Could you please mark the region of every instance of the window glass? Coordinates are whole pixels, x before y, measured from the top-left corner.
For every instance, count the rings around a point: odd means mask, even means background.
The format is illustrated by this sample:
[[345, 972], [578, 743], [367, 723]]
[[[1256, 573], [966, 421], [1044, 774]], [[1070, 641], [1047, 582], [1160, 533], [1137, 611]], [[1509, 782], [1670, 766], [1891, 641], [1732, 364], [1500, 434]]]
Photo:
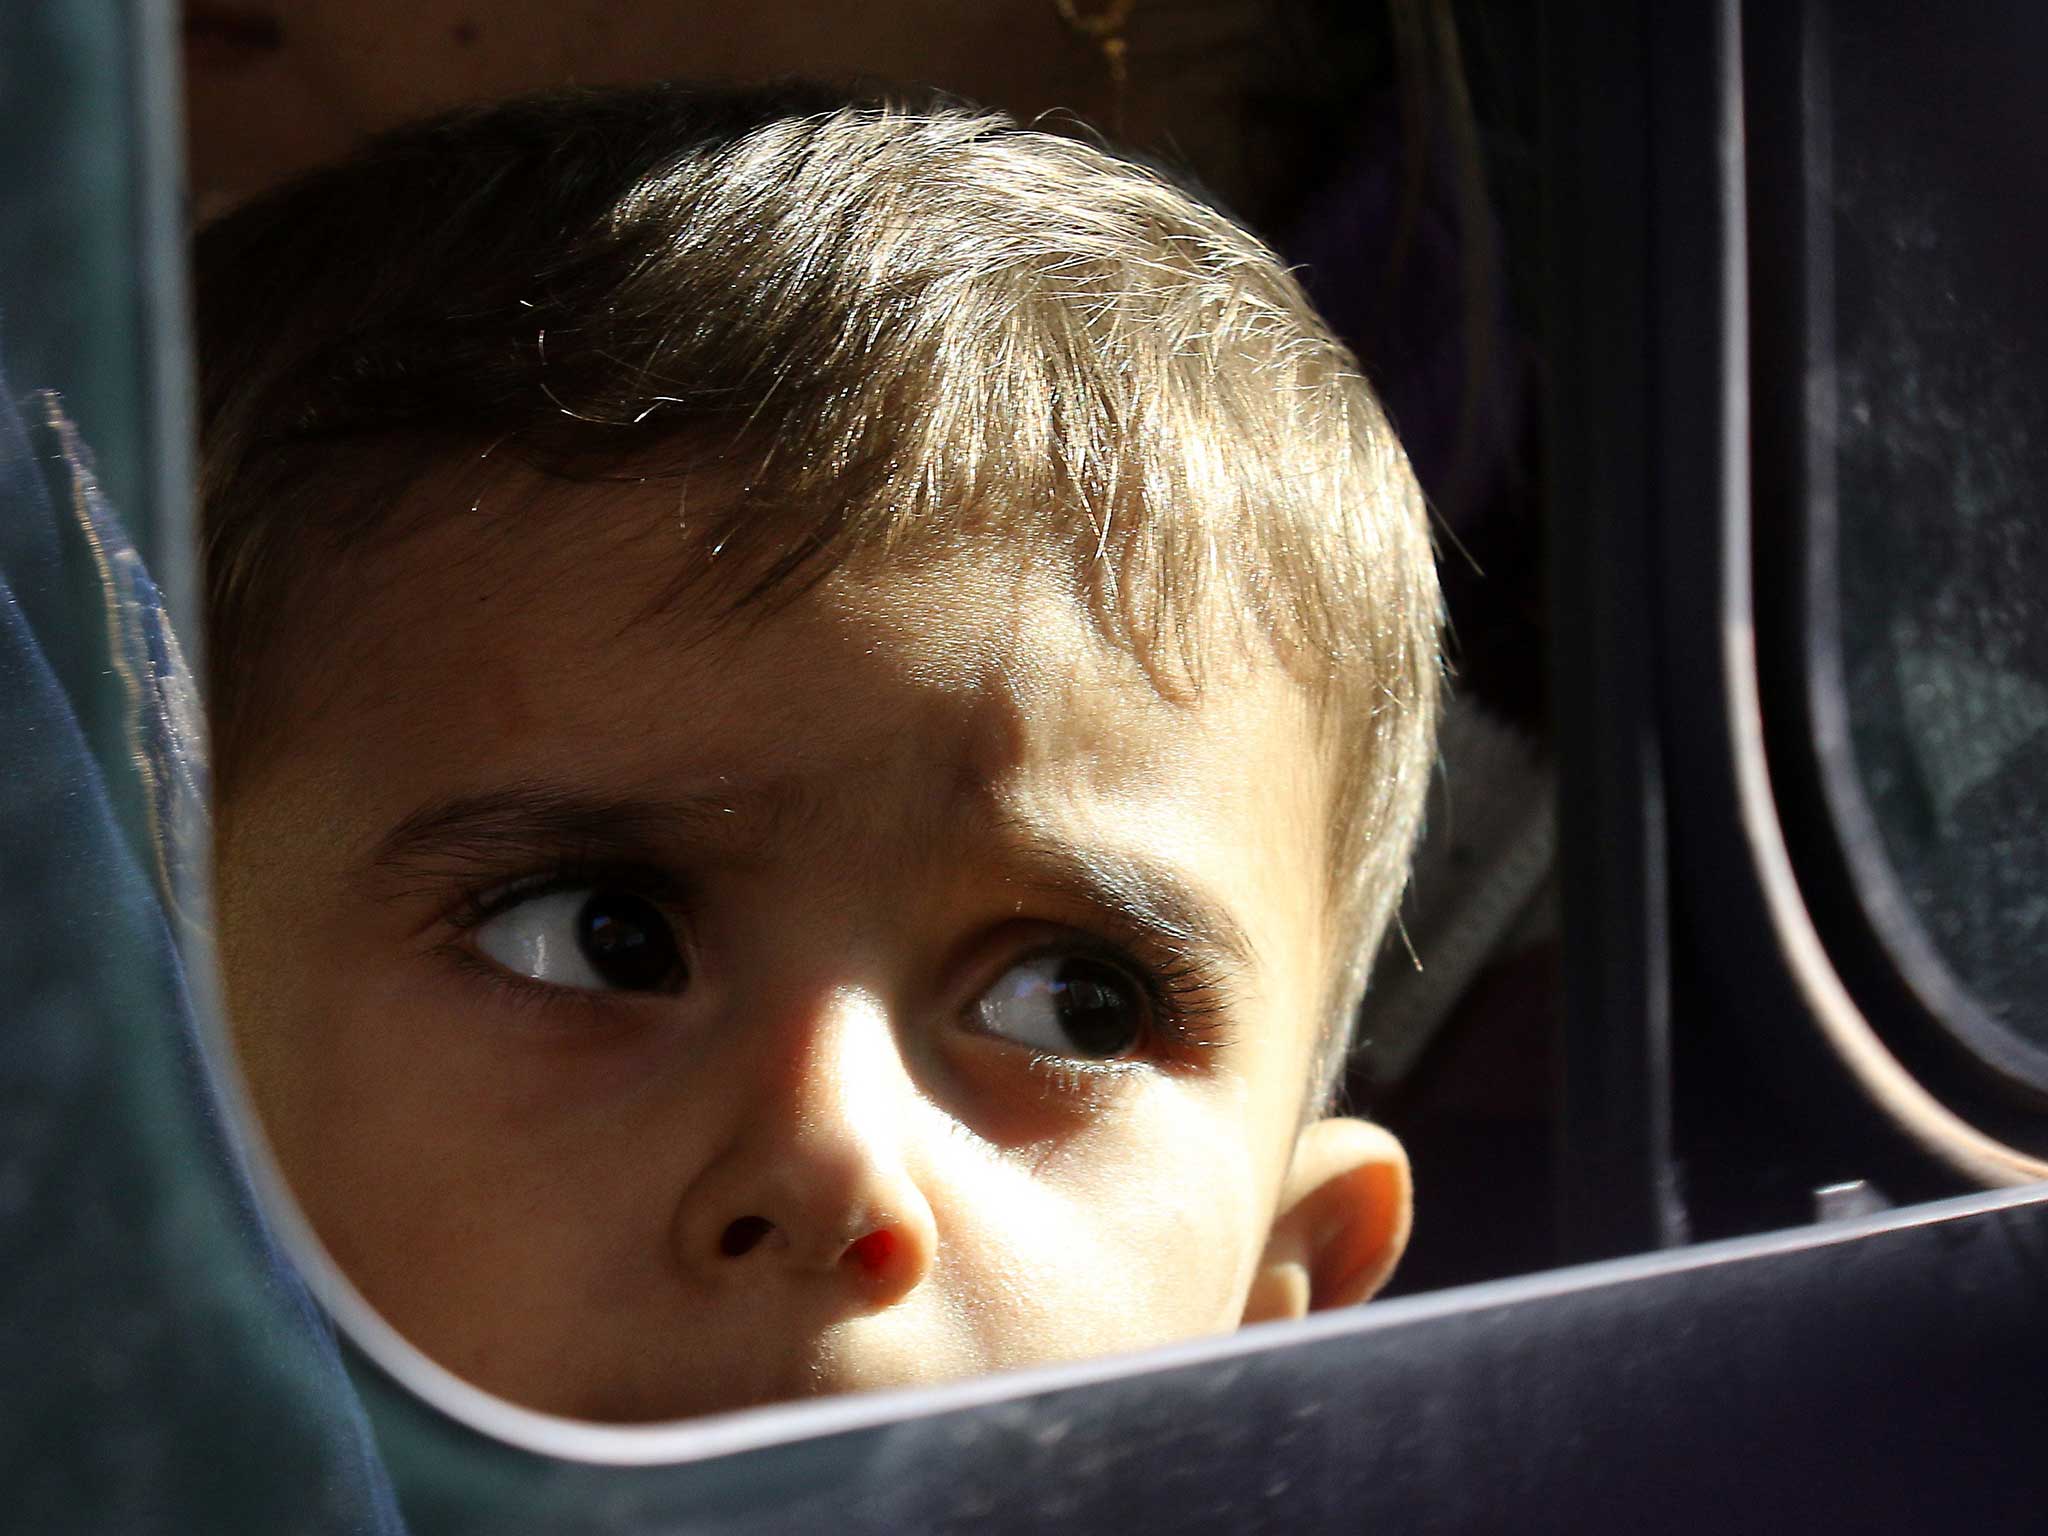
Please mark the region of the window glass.
[[2048, 309], [2039, 298], [2040, 269], [2048, 254], [2048, 114], [2039, 91], [2048, 17], [2025, 3], [1933, 9], [1888, 4], [1833, 7], [1831, 26], [1840, 636], [1853, 760], [1906, 904], [1949, 966], [2002, 1027], [2035, 1046], [2048, 1046], [2048, 620]]

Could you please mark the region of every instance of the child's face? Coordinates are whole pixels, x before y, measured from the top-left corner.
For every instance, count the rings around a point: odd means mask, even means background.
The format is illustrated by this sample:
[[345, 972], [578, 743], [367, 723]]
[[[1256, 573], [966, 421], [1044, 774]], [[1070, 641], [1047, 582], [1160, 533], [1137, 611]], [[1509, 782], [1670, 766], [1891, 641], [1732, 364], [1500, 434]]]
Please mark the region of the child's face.
[[1324, 790], [1298, 692], [1271, 663], [1220, 646], [1198, 703], [1168, 702], [1050, 578], [960, 561], [877, 578], [837, 573], [786, 610], [705, 629], [651, 610], [675, 577], [674, 491], [625, 490], [594, 516], [589, 492], [527, 487], [538, 501], [507, 530], [448, 521], [342, 570], [280, 665], [303, 682], [222, 816], [219, 880], [222, 955], [240, 1050], [272, 1143], [317, 1232], [373, 1305], [439, 1363], [522, 1404], [589, 1419], [660, 1419], [833, 1390], [902, 1384], [1157, 1343], [1361, 1294], [1385, 1272], [1405, 1230], [1406, 1174], [1390, 1141], [1353, 1121], [1300, 1129], [1329, 960], [1323, 905]]

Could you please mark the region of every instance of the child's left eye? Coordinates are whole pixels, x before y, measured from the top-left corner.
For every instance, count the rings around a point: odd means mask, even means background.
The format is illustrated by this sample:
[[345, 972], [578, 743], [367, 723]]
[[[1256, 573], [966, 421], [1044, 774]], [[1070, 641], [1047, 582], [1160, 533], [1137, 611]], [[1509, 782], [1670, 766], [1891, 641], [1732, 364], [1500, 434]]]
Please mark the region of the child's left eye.
[[979, 1030], [1050, 1055], [1105, 1061], [1130, 1055], [1145, 1041], [1154, 1008], [1148, 988], [1119, 964], [1088, 952], [1054, 951], [1032, 956], [1010, 967], [974, 1003], [971, 1011]]
[[546, 890], [517, 900], [475, 926], [473, 943], [486, 957], [513, 973], [554, 986], [591, 991], [679, 991], [688, 978], [672, 922], [655, 902], [634, 892], [616, 887], [577, 886]]

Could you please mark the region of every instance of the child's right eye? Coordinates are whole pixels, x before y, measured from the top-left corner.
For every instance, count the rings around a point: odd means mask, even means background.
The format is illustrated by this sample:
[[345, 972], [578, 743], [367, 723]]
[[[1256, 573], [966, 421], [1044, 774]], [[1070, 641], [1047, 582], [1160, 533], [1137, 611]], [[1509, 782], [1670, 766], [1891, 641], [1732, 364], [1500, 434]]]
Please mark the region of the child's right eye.
[[517, 899], [474, 927], [474, 945], [484, 956], [512, 973], [549, 985], [578, 990], [665, 992], [680, 991], [688, 975], [671, 921], [655, 902], [626, 888], [584, 885], [551, 888]]

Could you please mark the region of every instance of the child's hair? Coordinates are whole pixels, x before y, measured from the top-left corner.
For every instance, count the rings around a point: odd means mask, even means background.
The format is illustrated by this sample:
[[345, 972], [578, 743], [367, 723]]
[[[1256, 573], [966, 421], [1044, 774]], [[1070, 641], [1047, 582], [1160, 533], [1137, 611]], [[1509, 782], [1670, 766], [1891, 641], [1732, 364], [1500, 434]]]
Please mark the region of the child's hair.
[[395, 528], [400, 493], [428, 471], [491, 454], [573, 480], [698, 476], [681, 532], [732, 607], [774, 599], [859, 556], [896, 560], [993, 541], [1061, 561], [1108, 635], [1133, 649], [1160, 686], [1195, 685], [1221, 616], [1254, 626], [1309, 693], [1335, 787], [1328, 832], [1329, 903], [1341, 972], [1330, 980], [1317, 1103], [1335, 1080], [1366, 971], [1403, 887], [1433, 753], [1441, 617], [1426, 516], [1403, 454], [1358, 369], [1265, 246], [1158, 174], [1094, 147], [935, 97], [862, 97], [797, 84], [747, 90], [668, 86], [544, 93], [407, 128], [210, 226], [197, 243], [209, 692], [223, 793], [261, 737], [262, 699], [281, 682], [262, 659], [330, 563]]

